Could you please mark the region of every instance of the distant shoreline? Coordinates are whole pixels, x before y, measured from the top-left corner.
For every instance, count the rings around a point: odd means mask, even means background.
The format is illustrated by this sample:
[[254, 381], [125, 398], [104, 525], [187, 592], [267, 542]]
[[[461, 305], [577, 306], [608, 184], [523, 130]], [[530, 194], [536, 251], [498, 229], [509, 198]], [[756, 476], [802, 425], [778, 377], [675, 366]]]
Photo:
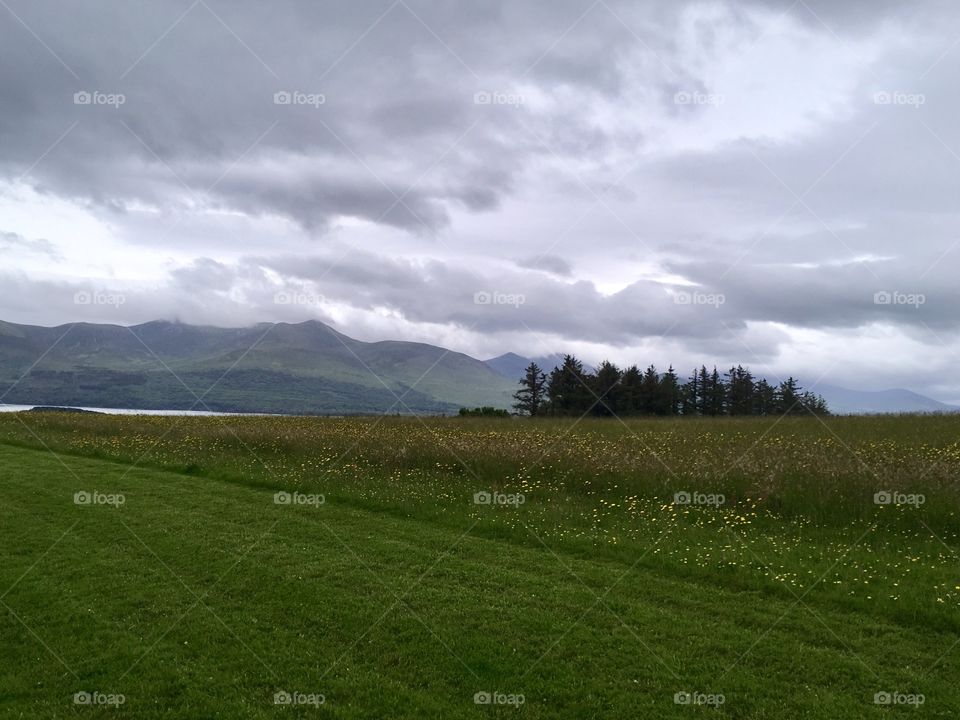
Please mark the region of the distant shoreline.
[[137, 408], [116, 408], [44, 405], [22, 405], [1, 403], [0, 412], [58, 412], [92, 414], [119, 415], [186, 416], [210, 417], [217, 416], [262, 416], [277, 415], [270, 413], [249, 413], [159, 409]]
[[98, 411], [83, 408], [54, 406], [37, 406], [21, 412], [62, 412], [69, 413], [92, 414], [104, 414]]

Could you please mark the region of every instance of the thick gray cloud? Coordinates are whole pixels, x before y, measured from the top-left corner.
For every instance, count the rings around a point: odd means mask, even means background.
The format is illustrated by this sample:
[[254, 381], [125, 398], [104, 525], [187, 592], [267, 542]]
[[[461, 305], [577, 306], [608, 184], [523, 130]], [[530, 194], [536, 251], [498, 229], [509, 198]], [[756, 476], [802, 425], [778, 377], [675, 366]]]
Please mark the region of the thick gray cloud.
[[[156, 204], [213, 203], [248, 212], [277, 212], [310, 227], [323, 229], [331, 216], [346, 215], [403, 227], [435, 230], [448, 224], [447, 202], [478, 210], [494, 208], [527, 155], [546, 152], [511, 136], [525, 110], [499, 103], [498, 94], [518, 94], [510, 85], [525, 68], [534, 73], [544, 46], [520, 42], [534, 25], [541, 36], [555, 39], [580, 10], [579, 3], [559, 3], [518, 13], [503, 4], [466, 12], [459, 5], [385, 2], [326, 4], [283, 2], [269, 8], [257, 3], [205, 3], [90, 3], [64, 14], [56, 3], [12, 2], [0, 39], [16, 62], [4, 64], [0, 77], [5, 99], [0, 125], [5, 151], [2, 162], [10, 174], [27, 169], [69, 128], [54, 157], [32, 168], [30, 178], [51, 191], [117, 206], [140, 200]], [[557, 82], [589, 83], [582, 64], [572, 64], [565, 75], [556, 66], [549, 71]], [[74, 105], [76, 92], [122, 95], [122, 103]], [[478, 92], [493, 94], [489, 106], [474, 103]], [[275, 105], [275, 93], [289, 93], [290, 105]]]
[[567, 261], [560, 257], [553, 255], [546, 254], [546, 255], [524, 258], [517, 261], [517, 266], [521, 268], [539, 270], [561, 276], [571, 276], [573, 271], [570, 265]]
[[[347, 334], [420, 337], [479, 354], [523, 349], [531, 341], [576, 349], [593, 361], [643, 352], [674, 359], [758, 359], [805, 372], [836, 358], [836, 377], [925, 387], [912, 361], [919, 349], [946, 366], [960, 347], [958, 304], [960, 156], [960, 100], [952, 80], [960, 68], [960, 9], [942, 0], [916, 6], [888, 0], [637, 3], [630, 0], [456, 3], [443, 0], [364, 0], [352, 3], [205, 1], [86, 2], [67, 11], [51, 0], [8, 0], [0, 12], [0, 207], [4, 215], [1, 318], [25, 322], [142, 321], [160, 317], [233, 325], [314, 317], [339, 324]], [[77, 304], [76, 294], [100, 292], [105, 303]], [[960, 400], [960, 387], [931, 388]]]

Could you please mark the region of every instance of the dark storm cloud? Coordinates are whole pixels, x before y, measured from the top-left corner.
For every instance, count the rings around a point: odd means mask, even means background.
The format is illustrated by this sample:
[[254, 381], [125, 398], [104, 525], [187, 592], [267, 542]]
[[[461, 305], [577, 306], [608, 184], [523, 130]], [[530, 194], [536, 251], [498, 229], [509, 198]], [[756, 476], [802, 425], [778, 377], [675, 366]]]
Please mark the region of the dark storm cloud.
[[[528, 154], [546, 152], [508, 138], [528, 111], [521, 106], [475, 105], [476, 92], [515, 94], [524, 70], [555, 83], [590, 84], [616, 94], [618, 72], [605, 53], [632, 40], [628, 32], [607, 12], [592, 13], [603, 27], [618, 25], [616, 41], [593, 31], [563, 44], [571, 63], [540, 56], [583, 11], [582, 3], [566, 2], [520, 10], [504, 2], [470, 9], [459, 4], [366, 2], [333, 5], [303, 2], [259, 3], [149, 3], [128, 6], [107, 2], [88, 3], [65, 14], [56, 2], [12, 2], [0, 28], [0, 42], [12, 60], [0, 67], [2, 166], [9, 178], [30, 169], [29, 178], [47, 190], [118, 207], [138, 199], [156, 204], [211, 202], [253, 213], [282, 213], [311, 228], [323, 228], [333, 215], [347, 215], [406, 228], [440, 229], [449, 221], [445, 205], [451, 201], [475, 210], [494, 209]], [[76, 92], [121, 96], [121, 102], [74, 105]], [[286, 164], [280, 178], [270, 168], [276, 158], [300, 160]], [[274, 104], [277, 93], [292, 93], [290, 105]], [[544, 38], [544, 44], [529, 44], [530, 37]]]
[[[48, 45], [49, 50], [10, 14], [0, 28], [0, 40], [14, 61], [0, 66], [2, 164], [13, 178], [49, 153], [29, 174], [44, 189], [117, 207], [139, 200], [158, 205], [208, 203], [246, 212], [283, 214], [312, 229], [324, 230], [333, 216], [346, 215], [418, 231], [433, 231], [448, 225], [450, 203], [476, 211], [494, 210], [526, 164], [538, 156], [603, 157], [642, 143], [642, 131], [612, 133], [581, 112], [559, 112], [535, 118], [526, 103], [475, 105], [477, 91], [522, 96], [523, 85], [578, 91], [617, 99], [638, 77], [626, 77], [621, 53], [637, 50], [639, 32], [648, 50], [639, 78], [662, 86], [668, 110], [679, 110], [669, 100], [675, 88], [697, 89], [699, 80], [672, 56], [671, 40], [650, 29], [673, 20], [658, 4], [560, 2], [542, 5], [495, 2], [476, 9], [443, 2], [365, 2], [336, 5], [288, 2], [271, 5], [209, 1], [200, 3], [147, 3], [133, 7], [108, 2], [90, 3], [64, 14], [54, 2], [10, 2], [11, 10]], [[811, 12], [874, 24], [866, 3], [799, 4], [790, 11], [799, 18]], [[73, 105], [74, 92], [122, 93], [123, 105]], [[322, 103], [274, 105], [277, 91], [324, 97]]]

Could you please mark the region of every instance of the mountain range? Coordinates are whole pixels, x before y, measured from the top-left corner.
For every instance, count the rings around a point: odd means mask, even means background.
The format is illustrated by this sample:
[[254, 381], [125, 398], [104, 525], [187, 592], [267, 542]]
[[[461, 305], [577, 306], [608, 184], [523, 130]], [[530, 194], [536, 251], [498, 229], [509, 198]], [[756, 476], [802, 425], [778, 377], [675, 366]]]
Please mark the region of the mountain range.
[[[484, 361], [487, 365], [503, 376], [512, 380], [516, 380], [524, 376], [524, 372], [531, 362], [535, 362], [541, 370], [548, 374], [563, 363], [564, 355], [560, 353], [555, 353], [548, 355], [530, 358], [524, 357], [511, 352]], [[584, 363], [585, 372], [594, 372], [595, 368]]]
[[[485, 361], [429, 344], [398, 341], [364, 342], [349, 337], [320, 322], [260, 324], [245, 328], [221, 328], [157, 321], [134, 326], [76, 323], [52, 328], [0, 322], [0, 389], [9, 388], [0, 398], [3, 403], [14, 404], [301, 414], [456, 414], [461, 407], [490, 406], [509, 409], [518, 380], [531, 359], [511, 352]], [[815, 387], [835, 413], [920, 412], [954, 412], [960, 409], [904, 389], [867, 392], [820, 384]], [[547, 373], [563, 361], [560, 353], [532, 358]]]
[[489, 405], [508, 407], [517, 384], [475, 358], [428, 344], [390, 341], [368, 343], [355, 340], [320, 322], [261, 324], [246, 328], [228, 329], [159, 321], [129, 327], [80, 323], [50, 328], [0, 322], [0, 381], [4, 388], [14, 385], [1, 400], [10, 404], [28, 404], [306, 414], [356, 414], [360, 413], [455, 414], [461, 406]]
[[813, 389], [826, 400], [832, 413], [837, 414], [921, 413], [949, 413], [960, 412], [960, 406], [950, 405], [906, 389], [893, 389], [877, 391], [869, 391], [853, 390], [828, 384], [818, 383]]

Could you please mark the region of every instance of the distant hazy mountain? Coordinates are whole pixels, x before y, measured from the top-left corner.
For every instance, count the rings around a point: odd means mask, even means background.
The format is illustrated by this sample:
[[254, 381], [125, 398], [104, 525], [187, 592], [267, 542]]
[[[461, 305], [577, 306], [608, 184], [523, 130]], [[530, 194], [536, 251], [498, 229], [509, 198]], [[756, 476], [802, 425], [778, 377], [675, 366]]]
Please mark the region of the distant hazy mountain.
[[906, 389], [894, 389], [878, 391], [861, 391], [825, 384], [818, 384], [813, 390], [824, 397], [832, 413], [837, 414], [905, 413], [922, 412], [960, 412], [960, 407], [946, 404]]
[[478, 359], [430, 345], [406, 342], [360, 342], [318, 322], [265, 324], [235, 330], [158, 321], [131, 327], [82, 323], [52, 328], [0, 323], [0, 393], [27, 373], [3, 399], [5, 403], [137, 408], [332, 414], [397, 412], [402, 413], [454, 413], [462, 406], [489, 405], [509, 408], [516, 383], [498, 374]]
[[485, 361], [486, 365], [502, 376], [515, 381], [520, 379], [524, 375], [524, 371], [531, 361], [536, 362], [543, 371], [549, 373], [553, 368], [562, 364], [563, 355], [557, 354], [530, 359], [511, 352], [499, 356]]
[[[548, 375], [554, 368], [558, 367], [563, 364], [564, 355], [559, 353], [532, 358], [525, 357], [509, 352], [503, 355], [485, 361], [488, 366], [504, 377], [516, 381], [524, 375], [524, 371], [531, 361], [536, 363]], [[595, 372], [594, 367], [584, 363], [585, 370], [589, 372]]]

